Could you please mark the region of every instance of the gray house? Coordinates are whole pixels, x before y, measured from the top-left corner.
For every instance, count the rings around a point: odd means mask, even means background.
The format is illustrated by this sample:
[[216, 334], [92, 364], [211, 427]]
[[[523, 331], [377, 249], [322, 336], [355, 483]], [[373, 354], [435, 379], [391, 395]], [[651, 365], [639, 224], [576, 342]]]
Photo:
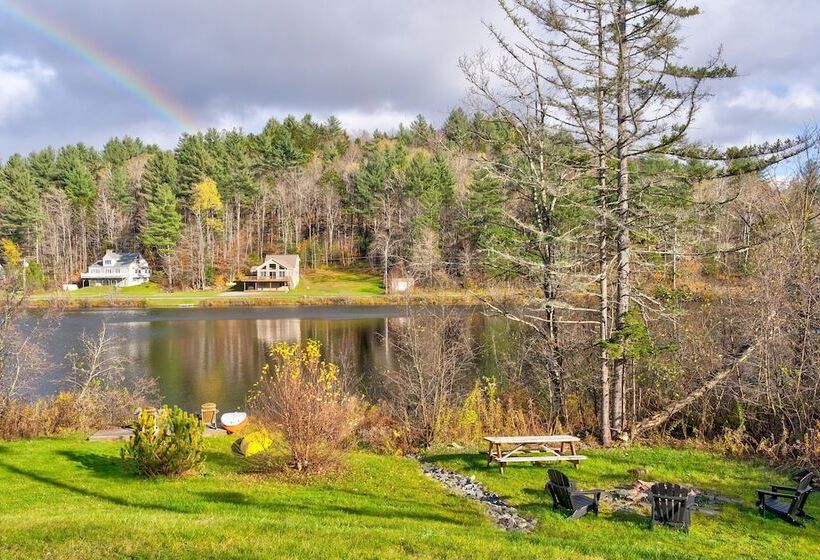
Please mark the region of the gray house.
[[119, 254], [109, 249], [101, 259], [90, 265], [87, 272], [81, 274], [81, 286], [105, 286], [126, 287], [141, 284], [149, 280], [151, 271], [147, 261], [137, 252]]
[[275, 255], [267, 254], [261, 264], [250, 269], [250, 274], [239, 278], [244, 291], [261, 290], [274, 290], [285, 291], [295, 288], [298, 284], [300, 279], [299, 274], [300, 259], [298, 255]]

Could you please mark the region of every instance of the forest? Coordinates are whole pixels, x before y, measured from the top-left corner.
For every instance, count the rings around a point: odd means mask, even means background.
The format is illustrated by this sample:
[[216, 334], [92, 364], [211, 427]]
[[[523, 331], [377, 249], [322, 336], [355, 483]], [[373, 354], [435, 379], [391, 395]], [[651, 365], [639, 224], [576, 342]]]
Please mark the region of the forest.
[[[717, 56], [698, 68], [679, 64], [681, 22], [698, 12], [654, 2], [610, 3], [577, 1], [556, 3], [502, 2], [514, 40], [492, 25], [488, 26], [502, 56], [468, 55], [459, 62], [470, 87], [471, 106], [453, 109], [439, 127], [421, 115], [399, 130], [350, 136], [335, 117], [318, 123], [309, 115], [269, 121], [261, 131], [219, 130], [183, 134], [170, 152], [131, 137], [113, 138], [100, 149], [79, 144], [8, 157], [0, 170], [0, 228], [7, 276], [26, 258], [29, 288], [52, 288], [71, 281], [106, 249], [142, 251], [154, 265], [155, 281], [169, 288], [223, 287], [268, 252], [299, 253], [304, 267], [368, 267], [385, 277], [398, 265], [429, 288], [458, 287], [476, 291], [476, 302], [521, 328], [521, 345], [513, 351], [526, 376], [507, 379], [510, 399], [534, 400], [544, 421], [594, 434], [605, 444], [659, 432], [676, 436], [703, 435], [737, 448], [765, 449], [775, 457], [817, 457], [820, 452], [820, 165], [813, 130], [785, 140], [752, 146], [714, 147], [692, 141], [686, 133], [706, 98], [710, 81], [731, 79], [737, 72]], [[493, 297], [494, 286], [520, 289], [524, 303]], [[450, 344], [447, 329], [428, 344]]]

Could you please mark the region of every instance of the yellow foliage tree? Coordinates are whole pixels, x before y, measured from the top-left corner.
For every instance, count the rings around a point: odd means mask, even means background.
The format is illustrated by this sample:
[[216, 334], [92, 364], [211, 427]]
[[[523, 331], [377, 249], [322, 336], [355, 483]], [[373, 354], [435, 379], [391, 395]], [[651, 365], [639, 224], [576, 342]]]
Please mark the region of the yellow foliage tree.
[[214, 214], [223, 210], [223, 202], [221, 198], [216, 184], [214, 180], [210, 178], [206, 178], [194, 185], [193, 205], [192, 209], [195, 214]]
[[192, 205], [192, 210], [196, 218], [198, 237], [198, 249], [197, 253], [198, 267], [198, 286], [203, 289], [208, 284], [209, 270], [212, 270], [213, 258], [213, 233], [222, 231], [222, 223], [219, 218], [219, 213], [223, 210], [224, 206], [215, 181], [210, 178], [205, 178], [194, 186]]
[[11, 239], [3, 238], [0, 242], [0, 252], [3, 256], [4, 262], [11, 267], [18, 267], [22, 261], [22, 253], [18, 247]]

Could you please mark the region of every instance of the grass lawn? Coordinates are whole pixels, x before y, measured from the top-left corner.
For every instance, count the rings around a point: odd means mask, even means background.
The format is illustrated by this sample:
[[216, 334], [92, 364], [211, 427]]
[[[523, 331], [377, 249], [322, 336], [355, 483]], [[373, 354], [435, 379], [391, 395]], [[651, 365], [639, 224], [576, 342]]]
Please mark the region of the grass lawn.
[[[775, 519], [760, 519], [753, 510], [753, 488], [771, 481], [786, 481], [761, 466], [722, 459], [705, 453], [662, 449], [633, 449], [628, 451], [586, 452], [591, 458], [572, 474], [582, 486], [610, 487], [629, 478], [626, 469], [650, 464], [652, 477], [678, 480], [744, 499], [742, 506], [724, 506], [717, 518], [696, 514], [690, 535], [663, 528], [650, 531], [643, 519], [604, 512], [572, 523], [550, 510], [542, 488], [546, 471], [533, 466], [511, 466], [502, 477], [475, 454], [442, 454], [429, 457], [446, 466], [472, 475], [540, 521], [535, 533], [527, 535], [505, 533], [493, 527], [477, 504], [452, 494], [419, 473], [418, 466], [409, 459], [352, 453], [344, 476], [308, 484], [276, 481], [241, 473], [241, 462], [229, 453], [230, 438], [208, 439], [207, 470], [202, 474], [172, 480], [143, 480], [124, 473], [119, 465], [119, 443], [99, 443], [69, 438], [0, 444], [0, 558], [407, 558], [624, 558], [820, 558], [820, 529], [817, 522], [802, 530]], [[810, 512], [820, 516], [820, 498], [811, 499]]]
[[364, 296], [381, 295], [385, 293], [381, 285], [381, 277], [365, 270], [351, 270], [323, 268], [307, 271], [301, 275], [299, 284], [294, 290], [284, 293], [276, 293], [272, 295], [283, 297], [318, 296]]
[[[741, 504], [719, 506], [717, 516], [709, 516], [697, 512], [693, 513], [693, 526], [689, 534], [663, 527], [649, 528], [648, 518], [634, 514], [614, 512], [605, 505], [597, 518], [590, 514], [576, 522], [565, 521], [564, 514], [551, 510], [551, 499], [542, 491], [546, 478], [546, 469], [523, 465], [510, 465], [502, 476], [496, 468], [488, 468], [484, 457], [476, 453], [432, 454], [428, 458], [452, 470], [474, 476], [488, 488], [502, 496], [526, 515], [537, 518], [539, 522], [536, 539], [566, 551], [567, 558], [668, 559], [732, 558], [779, 559], [820, 558], [820, 522], [810, 522], [806, 528], [797, 528], [773, 517], [761, 518], [754, 507], [756, 488], [766, 488], [772, 484], [793, 484], [789, 480], [760, 464], [730, 459], [695, 450], [639, 448], [581, 451], [590, 458], [574, 469], [570, 466], [559, 467], [583, 489], [600, 488], [606, 490], [632, 481], [629, 469], [648, 468], [647, 480], [676, 482], [741, 500]], [[820, 495], [810, 496], [807, 512], [820, 518]]]
[[151, 282], [143, 284], [121, 288], [105, 287], [99, 286], [82, 288], [74, 291], [49, 293], [31, 296], [32, 300], [55, 298], [67, 298], [68, 302], [87, 300], [103, 301], [115, 300], [144, 301], [149, 305], [153, 304], [162, 305], [174, 305], [192, 303], [217, 296], [222, 292], [218, 290], [188, 291], [179, 291], [167, 292], [162, 290], [160, 286]]

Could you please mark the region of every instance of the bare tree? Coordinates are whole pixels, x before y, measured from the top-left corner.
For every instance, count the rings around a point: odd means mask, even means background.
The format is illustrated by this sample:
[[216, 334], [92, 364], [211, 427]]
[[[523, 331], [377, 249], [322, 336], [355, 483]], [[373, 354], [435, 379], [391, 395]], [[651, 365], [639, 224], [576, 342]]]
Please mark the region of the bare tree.
[[464, 316], [455, 310], [442, 308], [432, 313], [408, 309], [408, 323], [399, 328], [392, 329], [390, 342], [395, 350], [396, 369], [386, 373], [389, 388], [392, 394], [391, 402], [395, 415], [403, 420], [414, 443], [426, 445], [435, 441], [448, 410], [457, 403], [463, 392], [463, 383], [470, 369], [473, 350], [468, 331], [464, 324]]
[[76, 393], [80, 400], [99, 387], [122, 384], [125, 369], [126, 357], [119, 352], [117, 348], [125, 342], [120, 338], [109, 334], [107, 324], [103, 323], [96, 336], [91, 336], [84, 330], [80, 336], [80, 351], [69, 353], [67, 357], [71, 364], [71, 372], [65, 381]]
[[57, 327], [58, 309], [54, 308], [45, 311], [28, 313], [25, 309], [25, 295], [16, 289], [11, 279], [0, 283], [0, 417], [12, 401], [30, 396], [35, 389], [37, 382], [50, 365], [43, 347], [51, 332]]
[[154, 379], [146, 376], [129, 376], [126, 368], [128, 357], [121, 352], [126, 340], [110, 333], [107, 324], [103, 323], [96, 335], [90, 335], [84, 331], [81, 335], [78, 351], [69, 353], [66, 357], [71, 365], [71, 370], [63, 382], [72, 390], [83, 413], [85, 423], [89, 426], [100, 426], [120, 423], [129, 419], [136, 407], [146, 405], [159, 399], [158, 388]]

